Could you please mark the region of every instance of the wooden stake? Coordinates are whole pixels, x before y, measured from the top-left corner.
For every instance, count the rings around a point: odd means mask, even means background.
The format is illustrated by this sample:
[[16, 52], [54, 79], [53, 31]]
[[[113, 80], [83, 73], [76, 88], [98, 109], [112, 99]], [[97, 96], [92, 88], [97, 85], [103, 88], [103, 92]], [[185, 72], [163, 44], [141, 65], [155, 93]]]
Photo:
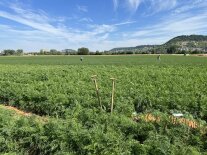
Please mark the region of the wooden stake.
[[104, 110], [102, 108], [101, 99], [100, 98], [98, 86], [96, 77], [98, 76], [96, 75], [95, 75], [91, 76], [91, 77], [95, 85], [95, 88], [98, 100], [101, 110]]
[[110, 78], [112, 81], [112, 89], [111, 102], [111, 115], [113, 112], [114, 100], [115, 86], [115, 78]]

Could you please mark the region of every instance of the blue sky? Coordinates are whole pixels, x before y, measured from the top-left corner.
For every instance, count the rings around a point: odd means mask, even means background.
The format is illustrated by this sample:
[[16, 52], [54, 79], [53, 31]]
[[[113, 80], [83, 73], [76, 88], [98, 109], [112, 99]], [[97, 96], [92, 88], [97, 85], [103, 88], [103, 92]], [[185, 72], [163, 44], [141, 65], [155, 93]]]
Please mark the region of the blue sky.
[[102, 50], [108, 50], [115, 47], [120, 47], [135, 46], [145, 44], [161, 44], [178, 35], [200, 34], [205, 35], [207, 34], [207, 0], [0, 0], [0, 50], [7, 49], [23, 49], [26, 51], [38, 51], [41, 49], [56, 49], [60, 50], [68, 48], [75, 49], [82, 47], [88, 47], [91, 51]]

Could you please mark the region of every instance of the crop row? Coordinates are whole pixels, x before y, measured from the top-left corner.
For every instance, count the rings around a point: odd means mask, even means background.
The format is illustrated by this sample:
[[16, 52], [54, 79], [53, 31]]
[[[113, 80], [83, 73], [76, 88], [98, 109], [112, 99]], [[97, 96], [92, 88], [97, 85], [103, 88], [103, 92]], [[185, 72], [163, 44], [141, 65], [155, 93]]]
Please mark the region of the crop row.
[[[181, 112], [195, 119], [187, 118], [190, 120], [195, 120], [204, 124], [207, 117], [207, 68], [203, 66], [134, 66], [103, 65], [95, 66], [89, 65], [51, 66], [29, 65], [0, 65], [0, 101], [2, 104], [14, 106], [25, 111], [37, 114], [41, 116], [46, 115], [46, 121], [42, 120], [40, 116], [21, 116], [17, 117], [18, 114], [14, 114], [0, 107], [0, 152], [12, 154], [88, 154], [160, 154], [195, 154], [207, 152], [207, 142], [206, 133], [203, 134], [198, 128], [191, 128], [181, 123], [172, 124], [169, 120], [169, 112]], [[158, 116], [162, 121], [151, 121], [147, 122], [142, 120], [136, 122], [132, 120], [131, 115], [135, 110], [138, 113], [148, 112], [154, 116]], [[106, 107], [106, 112], [100, 110], [91, 75], [97, 75], [97, 80], [102, 104]], [[116, 78], [115, 91], [115, 100], [114, 113], [110, 115], [111, 94], [112, 84], [110, 78], [112, 77]]]
[[135, 110], [139, 111], [141, 109], [136, 109], [137, 105], [142, 105], [143, 110], [150, 109], [156, 109], [168, 112], [171, 110], [175, 110], [192, 114], [194, 117], [206, 119], [207, 115], [207, 78], [207, 69], [204, 67], [165, 66], [167, 67], [151, 66], [109, 66], [105, 65], [101, 66], [34, 66], [20, 65], [15, 67], [8, 65], [1, 65], [0, 80], [0, 102], [8, 105], [12, 105], [31, 112], [41, 115], [63, 116], [73, 108], [78, 105], [89, 108], [96, 108], [98, 105], [93, 83], [91, 79], [91, 75], [98, 74], [98, 83], [100, 91], [102, 104], [109, 110], [111, 99], [110, 100], [112, 86], [111, 84], [110, 77], [116, 77], [115, 100], [115, 112], [121, 113], [129, 115]]

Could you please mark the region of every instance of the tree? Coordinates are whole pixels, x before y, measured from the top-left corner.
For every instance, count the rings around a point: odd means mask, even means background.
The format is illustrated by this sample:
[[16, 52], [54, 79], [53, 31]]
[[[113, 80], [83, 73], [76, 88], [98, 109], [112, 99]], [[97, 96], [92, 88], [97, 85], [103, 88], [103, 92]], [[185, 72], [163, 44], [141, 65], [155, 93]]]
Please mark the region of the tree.
[[23, 55], [23, 49], [19, 49], [17, 50], [16, 51], [16, 55]]
[[45, 53], [45, 52], [42, 48], [40, 51], [40, 55], [44, 55]]
[[8, 50], [3, 50], [2, 54], [5, 55], [14, 55], [15, 54], [15, 50], [7, 49]]
[[197, 54], [202, 53], [197, 49], [193, 51], [192, 50], [192, 54]]
[[55, 49], [50, 49], [50, 54], [53, 55], [57, 55], [58, 51]]
[[80, 55], [88, 55], [89, 53], [89, 49], [84, 47], [80, 48], [79, 47], [77, 54]]
[[95, 53], [95, 55], [101, 55], [103, 53], [101, 53], [97, 50]]
[[174, 45], [172, 46], [170, 46], [167, 50], [167, 52], [168, 54], [172, 54], [176, 53], [177, 49], [178, 48]]

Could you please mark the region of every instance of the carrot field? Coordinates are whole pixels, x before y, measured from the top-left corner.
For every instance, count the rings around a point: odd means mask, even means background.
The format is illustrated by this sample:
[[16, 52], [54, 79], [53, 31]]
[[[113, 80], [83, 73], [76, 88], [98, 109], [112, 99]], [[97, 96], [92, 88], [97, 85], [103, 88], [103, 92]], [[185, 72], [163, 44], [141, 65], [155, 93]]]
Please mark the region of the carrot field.
[[[0, 152], [7, 153], [16, 153], [23, 154], [26, 152], [30, 154], [151, 154], [189, 154], [200, 153], [205, 154], [207, 151], [207, 135], [205, 131], [201, 132], [199, 128], [190, 128], [186, 125], [181, 123], [173, 124], [167, 118], [173, 113], [182, 113], [185, 119], [196, 121], [204, 127], [206, 126], [207, 116], [207, 57], [175, 55], [161, 55], [161, 61], [157, 60], [157, 55], [133, 55], [129, 56], [84, 56], [82, 63], [79, 56], [33, 56], [11, 57], [0, 57], [0, 101], [2, 105], [11, 106], [28, 113], [32, 113], [32, 116], [21, 116], [14, 119], [10, 112], [0, 107]], [[162, 121], [145, 122], [144, 120], [134, 121], [131, 115], [136, 112], [138, 114], [144, 114], [151, 113], [163, 117]], [[114, 110], [111, 115], [111, 99], [112, 83], [110, 78], [116, 78], [115, 83]], [[91, 75], [97, 75], [97, 84], [103, 110], [100, 110], [100, 106], [92, 79]], [[47, 118], [47, 121], [36, 121], [42, 117]]]

